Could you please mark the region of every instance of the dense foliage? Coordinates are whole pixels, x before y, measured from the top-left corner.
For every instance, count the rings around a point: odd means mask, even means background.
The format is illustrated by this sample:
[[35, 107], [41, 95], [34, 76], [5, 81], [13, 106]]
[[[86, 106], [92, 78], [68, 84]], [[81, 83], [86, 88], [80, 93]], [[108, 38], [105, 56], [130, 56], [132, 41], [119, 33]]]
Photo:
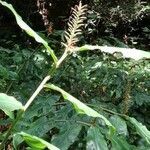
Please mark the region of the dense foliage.
[[[2, 14], [0, 19], [2, 27], [8, 21], [4, 17], [12, 18], [12, 22], [16, 24], [11, 29], [11, 24], [6, 26], [0, 34], [0, 109], [2, 110], [0, 116], [0, 141], [3, 142], [12, 124], [14, 125], [9, 136], [5, 142], [6, 149], [36, 149], [57, 149], [68, 150], [77, 149], [97, 150], [100, 149], [105, 150], [109, 149], [116, 150], [128, 150], [132, 149], [147, 150], [150, 148], [150, 111], [150, 73], [149, 52], [150, 28], [149, 23], [145, 24], [149, 14], [149, 1], [112, 1], [108, 2], [104, 1], [83, 1], [83, 3], [88, 3], [90, 8], [87, 11], [87, 19], [85, 22], [85, 17], [86, 5], [76, 6], [72, 13], [71, 18], [66, 20], [69, 10], [76, 1], [66, 1], [63, 8], [60, 4], [63, 1], [40, 1], [39, 5], [32, 1], [27, 5], [26, 2], [14, 2], [13, 5], [23, 18], [22, 20], [11, 6], [0, 1], [4, 5], [1, 12], [7, 12], [6, 14]], [[126, 48], [133, 47], [146, 50], [139, 52], [148, 58], [134, 60], [132, 51], [128, 58], [123, 53], [118, 52], [118, 47]], [[26, 105], [28, 100], [39, 85], [40, 81], [51, 72], [52, 77], [36, 97], [30, 107]], [[106, 53], [101, 48], [97, 47], [93, 50], [92, 44], [106, 46], [116, 46], [116, 53], [111, 54], [111, 50]], [[91, 51], [81, 51], [82, 47], [77, 47], [80, 51], [75, 52], [76, 45], [81, 46], [88, 43], [91, 44], [87, 49], [91, 49]], [[45, 15], [42, 11], [40, 3], [48, 2], [44, 9], [49, 10], [49, 15]], [[38, 10], [36, 14], [41, 17], [39, 22], [33, 19], [33, 10]], [[27, 35], [18, 28], [17, 24], [30, 35], [33, 39]], [[63, 63], [55, 56], [64, 56]], [[14, 13], [17, 23], [11, 15], [10, 10]], [[30, 25], [39, 32], [34, 32], [28, 25]], [[59, 7], [61, 11], [64, 14], [59, 14]], [[81, 30], [85, 26], [82, 36]], [[4, 6], [9, 7], [9, 12]], [[38, 42], [42, 44], [37, 44], [34, 39]], [[25, 10], [27, 6], [29, 11]], [[24, 22], [24, 18], [28, 24]], [[65, 28], [66, 32], [62, 29]]]

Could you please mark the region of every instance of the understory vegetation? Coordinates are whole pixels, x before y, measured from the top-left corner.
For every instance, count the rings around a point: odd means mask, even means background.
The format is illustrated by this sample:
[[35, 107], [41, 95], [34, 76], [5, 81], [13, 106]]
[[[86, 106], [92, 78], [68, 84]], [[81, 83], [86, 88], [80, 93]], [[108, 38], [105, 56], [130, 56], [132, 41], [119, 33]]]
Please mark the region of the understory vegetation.
[[13, 149], [18, 150], [42, 150], [44, 149], [57, 150], [149, 150], [150, 148], [150, 61], [150, 19], [150, 4], [148, 0], [136, 0], [132, 1], [126, 0], [111, 0], [107, 2], [103, 0], [87, 0], [79, 1], [63, 0], [65, 1], [42, 0], [32, 1], [32, 0], [8, 2], [0, 0], [0, 41], [0, 150], [4, 149], [9, 150]]

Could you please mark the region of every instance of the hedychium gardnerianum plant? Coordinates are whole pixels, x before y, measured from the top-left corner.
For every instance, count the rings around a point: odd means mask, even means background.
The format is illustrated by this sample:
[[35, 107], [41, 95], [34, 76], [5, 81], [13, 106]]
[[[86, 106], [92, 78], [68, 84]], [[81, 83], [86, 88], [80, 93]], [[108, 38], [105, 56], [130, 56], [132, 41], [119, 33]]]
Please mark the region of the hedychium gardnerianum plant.
[[[73, 9], [72, 14], [69, 19], [68, 25], [68, 29], [64, 34], [64, 41], [61, 43], [64, 45], [65, 49], [63, 54], [60, 58], [60, 59], [57, 58], [53, 50], [49, 47], [47, 42], [44, 40], [26, 24], [17, 13], [13, 7], [12, 6], [12, 5], [2, 1], [0, 1], [1, 4], [7, 7], [12, 11], [15, 16], [17, 22], [20, 27], [27, 32], [30, 36], [34, 37], [37, 42], [42, 43], [45, 47], [47, 51], [51, 56], [54, 62], [52, 66], [52, 67], [48, 73], [48, 74], [42, 81], [35, 91], [24, 106], [23, 107], [18, 113], [16, 119], [14, 119], [12, 124], [8, 130], [2, 142], [1, 141], [0, 149], [3, 149], [5, 144], [10, 136], [13, 129], [16, 124], [21, 118], [24, 113], [32, 103], [39, 93], [43, 88], [47, 82], [48, 82], [55, 72], [60, 66], [67, 56], [73, 53], [75, 44], [78, 42], [78, 36], [81, 35], [82, 32], [81, 27], [83, 27], [83, 21], [86, 19], [85, 14], [87, 9], [87, 5], [82, 5], [81, 1], [80, 0], [79, 5], [76, 5]], [[109, 121], [104, 117], [98, 113], [94, 110], [90, 108], [66, 92], [56, 86], [52, 85], [47, 85], [47, 87], [58, 91], [68, 98], [72, 103], [78, 107], [78, 111], [79, 110], [90, 116], [95, 117], [99, 117], [103, 119], [109, 127], [113, 127]]]
[[[57, 91], [61, 93], [65, 99], [69, 101], [74, 105], [76, 110], [80, 113], [85, 114], [92, 117], [98, 117], [104, 120], [105, 124], [109, 127], [110, 134], [114, 132], [114, 128], [112, 124], [102, 115], [101, 115], [96, 111], [87, 106], [71, 95], [60, 88], [52, 84], [46, 84], [55, 73], [67, 56], [73, 53], [74, 52], [87, 50], [91, 50], [98, 49], [104, 52], [108, 53], [113, 54], [116, 52], [122, 53], [123, 57], [128, 58], [132, 58], [136, 60], [140, 59], [144, 57], [146, 58], [150, 58], [150, 53], [141, 50], [122, 48], [99, 46], [86, 45], [81, 47], [77, 47], [75, 46], [78, 41], [78, 37], [81, 33], [81, 27], [84, 25], [83, 22], [85, 19], [85, 14], [87, 7], [86, 5], [82, 5], [81, 1], [77, 7], [77, 4], [73, 10], [72, 15], [69, 20], [68, 25], [68, 30], [64, 32], [64, 37], [63, 44], [65, 48], [64, 47], [64, 52], [60, 59], [57, 58], [54, 51], [49, 47], [48, 43], [44, 40], [34, 31], [24, 22], [11, 5], [5, 2], [0, 0], [0, 3], [10, 9], [14, 15], [18, 24], [26, 33], [35, 38], [36, 41], [42, 44], [46, 48], [47, 52], [51, 56], [53, 60], [53, 64], [48, 74], [42, 81], [35, 91], [24, 106], [22, 108], [20, 104], [19, 104], [17, 108], [18, 109], [12, 108], [10, 105], [12, 111], [15, 110], [20, 109], [20, 110], [17, 115], [16, 119], [14, 119], [12, 124], [8, 131], [7, 132], [0, 146], [0, 149], [4, 149], [3, 148], [9, 137], [10, 136], [13, 129], [16, 124], [21, 118], [25, 111], [27, 110], [39, 93], [44, 87], [52, 89]], [[0, 108], [4, 111], [6, 111], [4, 109], [0, 104]], [[0, 99], [1, 100], [1, 96]]]
[[80, 0], [79, 5], [76, 5], [75, 8], [72, 8], [73, 10], [72, 14], [68, 23], [68, 31], [65, 31], [64, 36], [65, 41], [61, 43], [65, 46], [65, 49], [63, 55], [55, 62], [54, 63], [48, 74], [41, 83], [40, 85], [30, 99], [29, 99], [24, 108], [26, 110], [35, 98], [40, 91], [41, 91], [43, 87], [46, 83], [53, 75], [55, 72], [60, 66], [67, 56], [71, 54], [73, 51], [73, 45], [75, 45], [77, 43], [78, 39], [77, 35], [81, 35], [82, 31], [80, 28], [84, 25], [83, 22], [86, 18], [85, 19], [85, 14], [87, 9], [87, 5], [82, 5], [81, 1]]

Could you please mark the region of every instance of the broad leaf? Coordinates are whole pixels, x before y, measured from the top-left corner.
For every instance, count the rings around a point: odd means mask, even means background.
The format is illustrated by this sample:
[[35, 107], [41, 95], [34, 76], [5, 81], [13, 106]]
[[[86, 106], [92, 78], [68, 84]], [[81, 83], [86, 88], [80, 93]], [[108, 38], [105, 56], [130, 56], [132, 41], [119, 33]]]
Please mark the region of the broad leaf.
[[150, 144], [150, 131], [146, 128], [147, 127], [141, 124], [143, 123], [138, 122], [135, 118], [129, 117], [126, 118], [132, 123], [132, 124], [136, 129], [137, 133], [141, 136]]
[[73, 124], [72, 126], [69, 122], [68, 126], [67, 124], [61, 128], [60, 132], [52, 141], [52, 143], [58, 147], [63, 150], [67, 150], [68, 149], [70, 145], [74, 143], [78, 135], [81, 130], [82, 126], [78, 124]]
[[28, 134], [24, 132], [19, 132], [21, 133], [17, 133], [17, 135], [21, 135], [26, 142], [31, 148], [36, 149], [42, 150], [46, 148], [50, 149], [51, 150], [59, 150], [59, 148], [58, 148], [44, 140], [35, 136]]
[[49, 47], [47, 42], [43, 39], [33, 30], [22, 20], [21, 16], [19, 16], [19, 15], [15, 10], [11, 4], [9, 4], [6, 2], [0, 0], [0, 3], [4, 6], [5, 6], [11, 10], [15, 17], [18, 25], [24, 30], [26, 31], [26, 33], [32, 37], [34, 37], [34, 39], [38, 42], [43, 44], [52, 57], [55, 63], [57, 62], [57, 58], [54, 53], [52, 49]]
[[4, 111], [9, 117], [13, 119], [13, 111], [16, 110], [23, 109], [23, 104], [22, 106], [21, 102], [17, 101], [14, 97], [6, 95], [7, 94], [1, 93], [0, 94], [0, 109]]
[[92, 150], [90, 149], [95, 150], [108, 150], [107, 144], [106, 141], [101, 133], [100, 129], [97, 127], [93, 127], [93, 126], [89, 128], [87, 134], [87, 142], [86, 149], [88, 150]]
[[50, 129], [54, 127], [53, 123], [55, 122], [53, 120], [49, 120], [46, 116], [43, 116], [39, 118], [38, 119], [31, 123], [28, 130], [24, 130], [29, 133], [40, 137], [46, 134]]
[[114, 128], [112, 124], [102, 115], [101, 115], [96, 111], [92, 109], [77, 99], [71, 95], [60, 88], [52, 84], [48, 84], [46, 85], [45, 86], [45, 87], [55, 90], [59, 92], [63, 95], [64, 99], [69, 100], [74, 106], [77, 111], [77, 112], [88, 115], [89, 116], [94, 117], [98, 117], [104, 120], [107, 126], [108, 125], [113, 133], [114, 129]]
[[126, 122], [120, 117], [116, 115], [114, 115], [110, 117], [110, 121], [114, 126], [115, 127], [118, 134], [121, 135], [127, 136], [128, 133], [127, 126]]

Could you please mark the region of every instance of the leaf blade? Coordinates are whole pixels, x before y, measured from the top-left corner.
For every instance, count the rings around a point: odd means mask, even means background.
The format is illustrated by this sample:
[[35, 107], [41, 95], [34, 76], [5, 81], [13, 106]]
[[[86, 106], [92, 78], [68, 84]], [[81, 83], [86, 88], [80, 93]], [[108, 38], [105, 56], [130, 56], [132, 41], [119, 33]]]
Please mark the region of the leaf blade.
[[59, 148], [58, 148], [44, 140], [35, 136], [28, 134], [24, 132], [19, 132], [21, 133], [17, 133], [17, 135], [21, 135], [25, 141], [26, 141], [28, 145], [32, 147], [32, 148], [43, 149], [47, 148], [51, 150], [59, 150]]
[[19, 16], [19, 15], [15, 10], [12, 5], [7, 3], [8, 2], [4, 2], [0, 0], [0, 3], [4, 6], [11, 10], [11, 11], [14, 15], [16, 19], [17, 24], [29, 35], [34, 38], [37, 42], [43, 44], [44, 46], [50, 54], [52, 57], [55, 63], [58, 61], [58, 60], [53, 50], [49, 47], [47, 42], [42, 38], [31, 28], [22, 20], [21, 16]]
[[127, 120], [131, 122], [130, 123], [136, 128], [136, 130], [138, 133], [140, 135], [146, 140], [149, 145], [150, 143], [150, 131], [146, 128], [147, 127], [141, 124], [143, 123], [138, 122], [135, 118], [129, 117], [127, 117]]
[[87, 134], [87, 142], [86, 149], [89, 150], [93, 149], [94, 150], [108, 150], [107, 144], [106, 141], [101, 133], [100, 129], [97, 127], [93, 127], [93, 126], [89, 128]]
[[16, 110], [22, 109], [22, 111], [24, 107], [23, 106], [21, 102], [17, 101], [14, 97], [10, 96], [8, 96], [8, 95], [4, 93], [0, 93], [0, 109], [4, 111], [9, 117], [13, 119], [13, 114], [11, 113], [15, 110]]
[[64, 99], [65, 99], [71, 102], [74, 106], [76, 110], [80, 113], [85, 114], [92, 117], [97, 117], [103, 119], [106, 124], [110, 129], [110, 130], [112, 134], [115, 130], [115, 129], [111, 123], [102, 115], [101, 115], [96, 111], [86, 105], [71, 95], [60, 88], [52, 84], [46, 84], [45, 87], [48, 88], [55, 90], [59, 92], [63, 95]]
[[120, 136], [113, 135], [110, 139], [112, 144], [112, 146], [111, 150], [132, 150], [132, 146], [128, 144], [129, 143], [125, 140], [126, 139]]
[[145, 51], [136, 49], [127, 48], [113, 47], [105, 46], [89, 45], [83, 45], [85, 46], [77, 47], [76, 47], [74, 51], [82, 51], [89, 50], [93, 50], [97, 49], [100, 50], [105, 53], [113, 54], [117, 52], [120, 53], [122, 53], [123, 57], [126, 58], [131, 58], [135, 60], [139, 60], [145, 58], [150, 59], [150, 52]]
[[77, 124], [70, 124], [69, 122], [68, 126], [66, 123], [66, 126], [62, 127], [60, 132], [52, 141], [52, 143], [63, 150], [67, 150], [68, 149], [70, 145], [74, 143], [77, 137], [81, 130], [82, 126]]

